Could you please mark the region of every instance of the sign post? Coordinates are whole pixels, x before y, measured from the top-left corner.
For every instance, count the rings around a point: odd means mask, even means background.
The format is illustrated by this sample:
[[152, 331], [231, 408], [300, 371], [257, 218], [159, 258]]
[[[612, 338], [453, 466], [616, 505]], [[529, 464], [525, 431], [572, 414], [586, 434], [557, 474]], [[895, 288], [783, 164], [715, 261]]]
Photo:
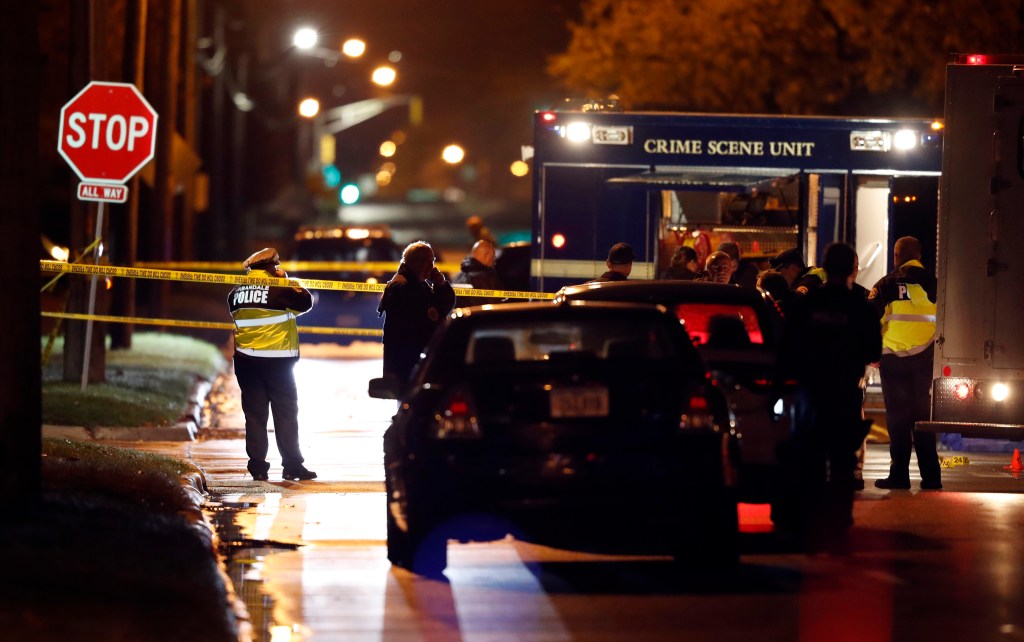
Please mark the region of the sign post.
[[[61, 109], [58, 139], [58, 150], [82, 181], [78, 189], [78, 199], [98, 202], [95, 235], [97, 241], [101, 241], [105, 202], [126, 202], [128, 189], [123, 184], [155, 156], [157, 113], [133, 84], [92, 81]], [[93, 324], [91, 318], [87, 321], [81, 387], [83, 391], [87, 388]], [[95, 309], [95, 295], [98, 276], [94, 275], [91, 280], [87, 315], [92, 316]], [[99, 264], [103, 246], [97, 242], [94, 263]]]

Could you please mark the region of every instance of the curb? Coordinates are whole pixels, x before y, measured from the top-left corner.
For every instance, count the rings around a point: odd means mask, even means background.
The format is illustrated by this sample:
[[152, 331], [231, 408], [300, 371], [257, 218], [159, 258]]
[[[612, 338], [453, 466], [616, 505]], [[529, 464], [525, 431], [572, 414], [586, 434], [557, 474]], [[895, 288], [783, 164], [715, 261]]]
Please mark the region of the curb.
[[212, 388], [214, 382], [198, 378], [186, 402], [186, 407], [181, 417], [174, 424], [154, 426], [102, 427], [68, 426], [43, 424], [41, 428], [43, 437], [65, 438], [80, 441], [103, 440], [128, 441], [169, 441], [182, 442], [195, 440], [202, 422], [202, 415], [207, 396]]

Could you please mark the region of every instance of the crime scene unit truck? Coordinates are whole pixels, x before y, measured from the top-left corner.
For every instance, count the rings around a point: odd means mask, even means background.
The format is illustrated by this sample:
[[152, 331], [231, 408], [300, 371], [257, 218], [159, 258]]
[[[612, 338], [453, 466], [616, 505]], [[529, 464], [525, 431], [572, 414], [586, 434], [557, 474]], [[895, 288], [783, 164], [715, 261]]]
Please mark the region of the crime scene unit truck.
[[1024, 55], [958, 55], [947, 65], [942, 173], [940, 182], [936, 336], [931, 421], [917, 423], [917, 429], [975, 438], [1017, 441], [1024, 439], [1024, 293]]
[[562, 286], [584, 282], [604, 272], [608, 249], [617, 242], [629, 242], [637, 254], [630, 278], [653, 278], [666, 267], [678, 245], [693, 245], [701, 261], [723, 241], [737, 242], [744, 260], [767, 268], [769, 258], [786, 249], [799, 248], [807, 266], [818, 264], [824, 247], [834, 241], [849, 241], [859, 252], [861, 271], [858, 281], [869, 287], [890, 270], [893, 240], [909, 233], [921, 239], [927, 256], [933, 256], [942, 134], [940, 121], [917, 119], [848, 118], [622, 112], [609, 103], [590, 103], [571, 109], [536, 112], [534, 119], [534, 145], [524, 151], [533, 158], [531, 288], [552, 293]]

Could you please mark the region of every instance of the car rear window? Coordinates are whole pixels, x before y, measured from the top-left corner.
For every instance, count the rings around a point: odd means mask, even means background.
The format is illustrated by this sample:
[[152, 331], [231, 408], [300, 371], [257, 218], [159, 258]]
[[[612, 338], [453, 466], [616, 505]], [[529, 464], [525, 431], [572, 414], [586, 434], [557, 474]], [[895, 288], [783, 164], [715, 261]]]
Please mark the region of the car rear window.
[[674, 306], [673, 310], [676, 316], [681, 320], [695, 345], [718, 349], [736, 350], [764, 343], [764, 336], [755, 311], [751, 306], [717, 303], [682, 303]]
[[297, 242], [294, 249], [294, 260], [299, 261], [358, 262], [367, 261], [397, 261], [401, 259], [401, 250], [390, 240], [377, 238], [357, 240], [342, 237], [340, 238], [320, 238], [304, 239]]
[[629, 358], [654, 359], [674, 358], [676, 351], [665, 326], [655, 323], [641, 323], [601, 318], [583, 320], [536, 322], [526, 326], [517, 324], [491, 325], [473, 330], [467, 345], [466, 363], [473, 364], [556, 360], [560, 358], [587, 357], [605, 360]]

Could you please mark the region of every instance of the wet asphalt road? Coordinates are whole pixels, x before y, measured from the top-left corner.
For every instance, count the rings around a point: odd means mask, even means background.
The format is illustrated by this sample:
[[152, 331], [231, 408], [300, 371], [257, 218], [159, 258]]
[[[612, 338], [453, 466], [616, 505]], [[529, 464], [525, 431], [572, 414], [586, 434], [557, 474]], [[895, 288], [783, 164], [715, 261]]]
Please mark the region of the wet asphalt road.
[[875, 641], [932, 640], [1024, 641], [1024, 482], [1002, 468], [1010, 463], [1009, 454], [943, 453], [943, 457], [966, 456], [967, 462], [944, 470], [944, 492], [917, 491], [886, 492], [872, 488], [871, 481], [885, 476], [889, 462], [886, 445], [870, 444], [865, 474], [869, 488], [858, 495], [850, 556], [806, 555], [788, 548], [775, 537], [763, 507], [741, 506], [743, 552], [740, 567], [727, 573], [683, 574], [665, 558], [590, 555], [525, 544], [509, 539], [493, 543], [451, 544], [445, 580], [425, 579], [391, 567], [386, 558], [381, 437], [395, 404], [366, 397], [366, 382], [380, 371], [378, 344], [342, 351], [305, 349], [298, 370], [302, 443], [308, 466], [319, 472], [318, 480], [300, 483], [279, 481], [279, 461], [271, 470], [271, 482], [253, 482], [246, 473], [241, 416], [233, 379], [211, 397], [218, 407], [202, 440], [185, 444], [133, 443], [128, 445], [191, 458], [205, 469], [212, 494], [206, 513], [218, 531], [236, 590], [248, 607], [254, 640], [319, 640], [724, 640]]

